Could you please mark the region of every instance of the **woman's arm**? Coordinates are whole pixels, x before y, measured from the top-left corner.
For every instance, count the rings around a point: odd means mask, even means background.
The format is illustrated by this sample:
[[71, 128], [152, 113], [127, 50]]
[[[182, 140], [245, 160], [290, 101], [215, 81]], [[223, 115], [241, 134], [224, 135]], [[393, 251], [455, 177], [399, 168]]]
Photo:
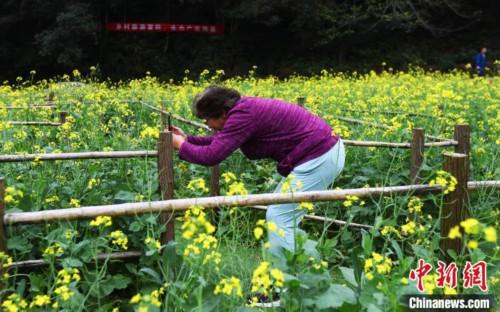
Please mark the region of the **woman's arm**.
[[199, 136], [187, 135], [187, 142], [191, 143], [195, 145], [210, 145], [213, 139], [213, 135], [205, 136]]
[[210, 137], [212, 141], [206, 145], [194, 144], [188, 140], [181, 145], [179, 152], [180, 158], [192, 163], [208, 166], [216, 165], [226, 158], [246, 141], [255, 133], [256, 127], [256, 123], [252, 114], [248, 109], [234, 108], [228, 117], [222, 130]]

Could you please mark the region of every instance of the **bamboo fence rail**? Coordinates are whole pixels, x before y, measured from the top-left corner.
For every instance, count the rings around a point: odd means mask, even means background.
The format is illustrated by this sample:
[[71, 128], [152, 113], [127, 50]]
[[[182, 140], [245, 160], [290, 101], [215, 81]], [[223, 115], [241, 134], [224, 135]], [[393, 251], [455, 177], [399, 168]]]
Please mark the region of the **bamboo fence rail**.
[[90, 152], [68, 153], [59, 153], [37, 154], [4, 155], [0, 155], [0, 162], [13, 162], [38, 161], [72, 160], [89, 159], [123, 158], [136, 158], [153, 157], [157, 157], [158, 152], [154, 150], [143, 150], [141, 151], [100, 151]]
[[[413, 148], [411, 143], [395, 143], [391, 142], [371, 141], [359, 141], [346, 139], [342, 139], [345, 145], [353, 146], [366, 147], [394, 148], [409, 149]], [[458, 145], [458, 141], [450, 140], [448, 141], [425, 143], [424, 147], [428, 148], [435, 147], [445, 147], [454, 146]]]
[[365, 110], [359, 110], [353, 109], [341, 108], [342, 111], [352, 112], [363, 113], [376, 114], [397, 115], [407, 115], [417, 117], [435, 118], [437, 116], [435, 116], [428, 114], [417, 113], [401, 111], [393, 111]]
[[20, 110], [38, 108], [48, 108], [53, 109], [57, 107], [56, 105], [32, 105], [30, 106], [6, 106], [0, 107], [0, 109], [13, 110]]
[[[369, 225], [351, 222], [348, 222], [331, 218], [327, 217], [323, 217], [314, 215], [310, 215], [306, 214], [303, 219], [307, 219], [316, 221], [320, 221], [326, 223], [330, 223], [343, 226], [341, 225], [357, 228], [361, 228], [370, 229], [374, 227], [370, 225]], [[267, 211], [268, 207], [266, 206], [257, 205], [255, 206], [250, 206], [250, 208], [252, 208], [260, 210]]]
[[500, 188], [500, 180], [491, 180], [489, 181], [469, 181], [467, 184], [467, 189], [470, 191], [476, 191], [485, 189], [486, 190], [491, 190]]
[[[358, 120], [358, 119], [333, 115], [334, 118], [347, 122], [354, 123], [354, 124], [367, 125], [371, 127], [382, 129], [391, 129], [391, 127], [386, 125], [374, 123], [362, 120]], [[426, 135], [425, 137], [431, 140], [436, 141], [442, 141], [447, 142], [451, 141], [453, 142], [454, 141], [446, 138], [442, 138], [430, 135]]]
[[64, 111], [60, 111], [62, 112], [59, 112], [59, 122], [39, 121], [6, 121], [5, 123], [12, 125], [31, 126], [59, 126], [63, 125], [66, 121], [66, 120], [68, 113]]
[[[138, 251], [127, 251], [125, 252], [120, 252], [106, 253], [97, 255], [96, 259], [99, 261], [112, 260], [123, 260], [127, 259], [138, 258], [142, 256], [142, 252]], [[26, 269], [38, 267], [45, 266], [49, 264], [46, 260], [40, 259], [32, 260], [19, 261], [11, 263], [8, 267], [9, 270], [14, 268], [21, 269]]]
[[60, 126], [63, 124], [58, 122], [38, 121], [8, 121], [5, 123], [13, 125], [30, 126]]
[[80, 207], [30, 212], [17, 212], [4, 214], [4, 224], [25, 224], [61, 220], [86, 219], [104, 215], [113, 217], [118, 216], [143, 214], [153, 212], [173, 212], [186, 210], [193, 206], [198, 206], [207, 208], [228, 207], [243, 207], [270, 204], [309, 202], [343, 200], [347, 199], [347, 196], [357, 196], [361, 198], [402, 194], [417, 194], [439, 192], [443, 189], [441, 185], [410, 185], [406, 186], [400, 186], [336, 190], [301, 192], [284, 194], [280, 193], [272, 193], [248, 195], [206, 197], [183, 199], [174, 199], [161, 201], [95, 206]]
[[[207, 208], [228, 207], [243, 207], [272, 204], [310, 202], [345, 200], [349, 196], [357, 196], [361, 198], [407, 194], [421, 194], [436, 193], [442, 191], [442, 185], [408, 185], [406, 186], [399, 186], [368, 188], [338, 190], [299, 192], [286, 194], [278, 193], [271, 193], [240, 196], [222, 196], [181, 199], [135, 203], [80, 207], [31, 212], [23, 212], [5, 213], [4, 218], [4, 224], [24, 224], [54, 221], [92, 218], [103, 215], [112, 216], [136, 215], [153, 212], [173, 212], [186, 210], [193, 205]], [[484, 188], [500, 188], [500, 181], [482, 181], [472, 183], [473, 189]]]

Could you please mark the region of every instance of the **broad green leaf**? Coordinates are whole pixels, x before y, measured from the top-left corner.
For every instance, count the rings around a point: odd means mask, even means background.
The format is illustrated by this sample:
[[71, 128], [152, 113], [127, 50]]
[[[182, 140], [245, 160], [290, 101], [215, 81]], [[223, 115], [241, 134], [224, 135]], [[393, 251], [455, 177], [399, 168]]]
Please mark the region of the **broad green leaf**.
[[338, 308], [345, 304], [345, 303], [354, 305], [357, 302], [355, 294], [350, 288], [337, 284], [332, 284], [324, 293], [316, 297], [315, 304], [318, 309], [329, 309]]
[[129, 226], [129, 230], [133, 232], [137, 232], [142, 230], [144, 227], [141, 223], [137, 221], [133, 221]]
[[365, 254], [371, 254], [372, 250], [373, 241], [369, 234], [365, 231], [363, 231], [362, 234], [362, 246], [365, 252]]
[[122, 190], [118, 191], [120, 192], [117, 192], [115, 196], [114, 195], [113, 203], [122, 203], [133, 202], [135, 199], [136, 193], [131, 192]]
[[28, 250], [32, 248], [32, 244], [25, 238], [19, 236], [15, 236], [15, 237], [8, 238], [7, 242], [8, 248], [8, 249], [22, 251]]
[[356, 287], [358, 286], [358, 283], [356, 281], [354, 274], [354, 270], [351, 268], [343, 267], [341, 267], [339, 268], [345, 280], [351, 284], [352, 285]]
[[138, 271], [144, 273], [147, 275], [148, 275], [154, 279], [157, 283], [161, 284], [161, 278], [159, 274], [155, 271], [150, 268], [147, 267], [139, 269], [141, 270]]
[[108, 279], [104, 282], [100, 284], [102, 293], [105, 297], [106, 296], [110, 294], [116, 289], [124, 289], [131, 283], [131, 279], [128, 277], [121, 274], [117, 274]]

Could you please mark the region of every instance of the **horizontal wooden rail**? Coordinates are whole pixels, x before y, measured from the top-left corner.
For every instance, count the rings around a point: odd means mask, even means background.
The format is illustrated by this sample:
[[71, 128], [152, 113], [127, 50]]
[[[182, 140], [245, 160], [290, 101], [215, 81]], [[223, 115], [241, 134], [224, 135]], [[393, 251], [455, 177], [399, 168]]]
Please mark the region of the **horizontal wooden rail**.
[[354, 140], [342, 139], [345, 145], [353, 146], [366, 147], [378, 147], [393, 148], [397, 148], [410, 149], [412, 144], [408, 143], [396, 143], [390, 142], [368, 141], [358, 141]]
[[222, 196], [167, 200], [163, 201], [159, 201], [83, 207], [30, 212], [22, 212], [8, 213], [4, 215], [4, 220], [6, 224], [14, 224], [39, 223], [47, 221], [79, 219], [92, 218], [104, 215], [113, 216], [134, 215], [154, 212], [181, 211], [186, 210], [195, 205], [208, 208], [241, 206], [241, 207], [270, 204], [301, 202], [309, 201], [312, 202], [322, 201], [345, 200], [349, 196], [367, 197], [392, 195], [401, 194], [416, 194], [440, 192], [442, 189], [442, 185], [408, 185], [406, 186], [400, 186], [335, 190], [302, 192], [282, 194], [283, 193], [274, 193], [258, 194], [242, 196]]
[[437, 117], [429, 114], [416, 113], [401, 111], [387, 111], [367, 110], [361, 110], [351, 109], [341, 108], [339, 109], [343, 111], [354, 112], [362, 113], [377, 114], [398, 115], [406, 115], [418, 117], [434, 118]]
[[490, 180], [486, 181], [469, 181], [467, 184], [467, 189], [470, 191], [475, 191], [484, 189], [488, 190], [500, 188], [500, 180]]
[[427, 143], [424, 144], [424, 147], [441, 147], [452, 146], [456, 146], [460, 143], [458, 141], [450, 139], [439, 139], [442, 141]]
[[[347, 145], [353, 146], [366, 147], [377, 147], [394, 148], [411, 149], [411, 143], [396, 143], [390, 142], [368, 141], [360, 141], [344, 139], [342, 141]], [[448, 141], [425, 143], [424, 146], [428, 148], [433, 147], [441, 147], [454, 146], [458, 145], [458, 141], [450, 140]]]
[[54, 122], [38, 121], [8, 121], [5, 123], [13, 125], [36, 126], [61, 126], [62, 124], [58, 122]]
[[[25, 154], [13, 155], [0, 155], [0, 163], [5, 162], [24, 162], [37, 160], [42, 161], [68, 160], [91, 159], [130, 158], [153, 157], [157, 157], [157, 150], [143, 150], [141, 151], [98, 151], [86, 152], [64, 153]], [[368, 147], [402, 148], [407, 149], [411, 148], [410, 143], [396, 143], [388, 142], [366, 141], [357, 141], [344, 139], [343, 142], [347, 145], [353, 146]], [[448, 142], [438, 142], [426, 143], [424, 147], [454, 146], [458, 145], [456, 141], [450, 141]]]
[[[390, 129], [390, 127], [386, 125], [382, 124], [375, 123], [362, 120], [360, 120], [352, 118], [333, 115], [334, 118], [347, 122], [364, 125], [368, 125], [375, 128], [384, 129]], [[430, 135], [425, 135], [425, 137], [431, 140], [436, 141], [450, 142], [454, 142], [453, 140], [445, 138], [442, 138]]]
[[42, 161], [69, 160], [90, 159], [98, 159], [121, 158], [130, 158], [153, 157], [157, 157], [157, 151], [150, 151], [145, 150], [141, 151], [98, 151], [90, 152], [68, 153], [60, 153], [38, 154], [5, 155], [0, 155], [0, 162], [14, 162], [35, 161], [33, 160]]
[[[121, 260], [134, 258], [138, 258], [142, 256], [142, 252], [138, 251], [128, 251], [124, 252], [119, 252], [100, 254], [96, 257], [98, 261], [111, 260]], [[31, 260], [19, 261], [11, 263], [8, 267], [8, 269], [13, 269], [15, 268], [19, 269], [23, 269], [46, 266], [50, 263], [45, 260], [41, 259], [37, 259], [35, 260]]]
[[[314, 220], [317, 221], [326, 222], [338, 225], [345, 225], [350, 227], [359, 228], [371, 229], [373, 226], [364, 224], [354, 223], [330, 218], [312, 215], [304, 215], [304, 219]], [[258, 205], [254, 206], [250, 206], [250, 208], [253, 208], [261, 210], [267, 211], [267, 206], [263, 206]]]
[[52, 109], [56, 108], [56, 105], [33, 105], [31, 106], [8, 106], [0, 107], [0, 111], [1, 109], [12, 110], [20, 110], [24, 109], [41, 108], [48, 108]]
[[[93, 218], [101, 215], [115, 216], [134, 215], [154, 212], [181, 211], [186, 210], [195, 205], [208, 208], [225, 207], [234, 207], [239, 206], [243, 207], [272, 204], [284, 203], [311, 202], [345, 200], [349, 196], [368, 197], [387, 196], [401, 194], [418, 194], [439, 193], [442, 189], [441, 185], [408, 185], [400, 186], [350, 189], [340, 190], [315, 191], [281, 194], [283, 193], [271, 193], [240, 196], [219, 196], [159, 201], [83, 207], [31, 212], [18, 212], [4, 214], [4, 224], [20, 224], [39, 223], [49, 221]], [[472, 190], [485, 189], [495, 189], [500, 188], [500, 181], [472, 181], [467, 184]]]

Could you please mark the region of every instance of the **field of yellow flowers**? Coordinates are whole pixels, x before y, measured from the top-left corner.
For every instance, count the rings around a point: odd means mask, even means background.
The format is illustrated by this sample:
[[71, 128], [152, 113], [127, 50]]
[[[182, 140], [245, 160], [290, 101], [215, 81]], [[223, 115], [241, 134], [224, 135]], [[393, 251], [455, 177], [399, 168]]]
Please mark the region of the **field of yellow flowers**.
[[[7, 226], [8, 252], [0, 252], [0, 309], [7, 311], [253, 311], [258, 295], [280, 295], [282, 311], [319, 311], [344, 310], [392, 311], [400, 309], [399, 301], [402, 294], [417, 294], [416, 283], [408, 277], [420, 258], [436, 267], [439, 259], [439, 218], [444, 194], [419, 196], [408, 195], [361, 200], [353, 195], [343, 202], [303, 203], [302, 208], [313, 214], [374, 226], [368, 231], [304, 220], [296, 253], [286, 253], [279, 259], [271, 259], [268, 250], [267, 231], [282, 233], [273, 223], [267, 223], [262, 212], [242, 207], [220, 210], [218, 219], [211, 210], [195, 206], [176, 218], [176, 241], [163, 246], [158, 239], [163, 229], [157, 214], [114, 218], [103, 216], [90, 220]], [[163, 100], [167, 111], [195, 120], [189, 108], [193, 97], [208, 85], [220, 84], [237, 89], [244, 95], [278, 98], [294, 102], [300, 97], [305, 97], [305, 107], [323, 118], [345, 139], [371, 141], [410, 142], [412, 127], [422, 127], [428, 135], [452, 138], [455, 123], [468, 123], [471, 127], [471, 180], [500, 180], [499, 152], [500, 138], [500, 77], [477, 78], [463, 72], [427, 73], [417, 68], [409, 72], [331, 73], [325, 70], [313, 77], [292, 76], [282, 81], [274, 77], [256, 78], [256, 66], [244, 77], [225, 78], [223, 71], [203, 72], [195, 79], [189, 71], [181, 82], [161, 82], [148, 73], [143, 78], [117, 83], [97, 81], [91, 69], [87, 76], [78, 71], [50, 80], [35, 81], [36, 72], [0, 86], [0, 155], [96, 151], [155, 150], [160, 126], [160, 115], [141, 104], [146, 103], [159, 107]], [[159, 200], [156, 159], [130, 159], [63, 161], [40, 161], [0, 164], [0, 175], [5, 178], [5, 212], [34, 211], [74, 207]], [[488, 293], [500, 294], [499, 248], [497, 244], [500, 198], [496, 191], [480, 191], [471, 194], [469, 209], [471, 217], [449, 232], [449, 237], [462, 237], [465, 249], [453, 259], [461, 269], [467, 261], [488, 263]], [[409, 150], [348, 147], [345, 169], [332, 188], [354, 188], [409, 184]], [[221, 193], [229, 195], [265, 193], [273, 191], [280, 179], [271, 161], [248, 161], [238, 152], [221, 164]], [[209, 193], [207, 168], [186, 163], [175, 158], [175, 198], [206, 197]], [[421, 174], [423, 183], [447, 184], [449, 191], [453, 191], [453, 178], [442, 173], [442, 154], [451, 148], [427, 148]], [[437, 288], [435, 272], [424, 278], [425, 292], [431, 294], [482, 293], [477, 287]], [[68, 112], [67, 122], [60, 126], [20, 126], [8, 121], [56, 121], [59, 110]], [[141, 257], [127, 261], [95, 258], [100, 254], [131, 250], [143, 252]], [[30, 269], [16, 269], [11, 262], [44, 258], [46, 266]], [[349, 117], [388, 126], [384, 129], [345, 122], [336, 116]], [[28, 107], [45, 102], [50, 93], [57, 108]], [[188, 133], [205, 134], [204, 130], [174, 122]]]

